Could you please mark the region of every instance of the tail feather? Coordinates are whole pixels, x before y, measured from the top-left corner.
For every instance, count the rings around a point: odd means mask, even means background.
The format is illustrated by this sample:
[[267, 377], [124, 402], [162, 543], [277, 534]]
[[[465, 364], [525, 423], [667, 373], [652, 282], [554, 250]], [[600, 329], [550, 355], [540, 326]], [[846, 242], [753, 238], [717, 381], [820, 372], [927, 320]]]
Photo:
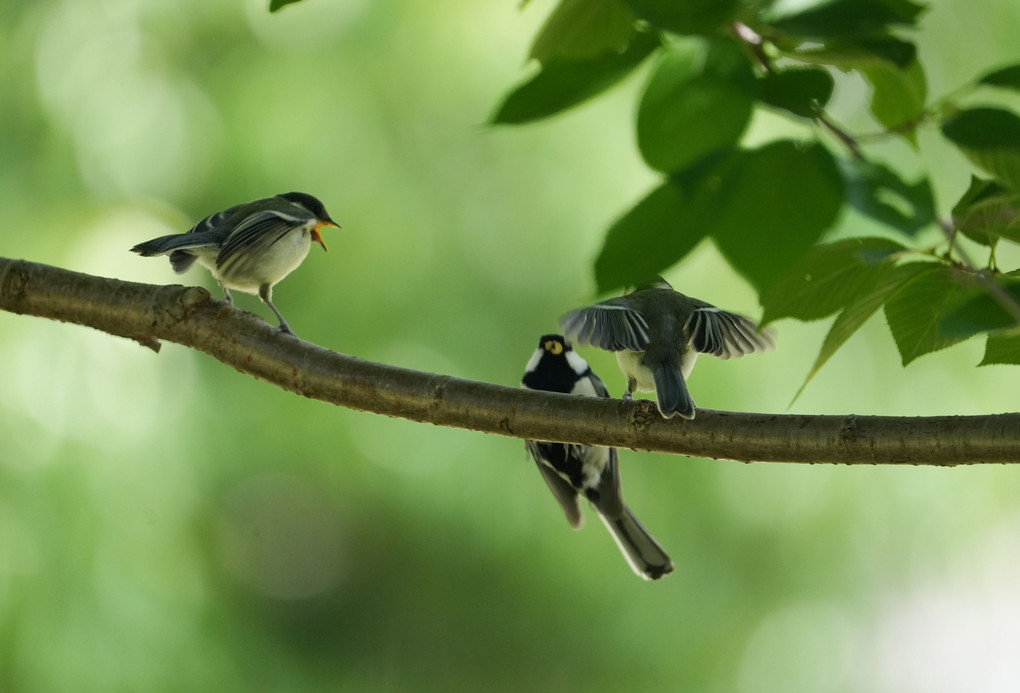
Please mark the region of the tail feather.
[[661, 414], [668, 419], [677, 414], [686, 419], [693, 419], [695, 415], [695, 404], [689, 392], [680, 369], [669, 364], [663, 364], [656, 367], [653, 371], [653, 375], [658, 405]]
[[193, 233], [174, 234], [157, 238], [136, 245], [130, 250], [146, 257], [164, 255], [173, 251], [196, 248], [206, 248], [217, 247], [219, 243], [218, 239], [212, 237], [206, 233], [197, 232]]
[[622, 515], [617, 519], [611, 519], [599, 513], [601, 518], [628, 562], [636, 574], [646, 580], [656, 580], [672, 572], [674, 568], [672, 561], [663, 549], [641, 524], [631, 511], [625, 507]]

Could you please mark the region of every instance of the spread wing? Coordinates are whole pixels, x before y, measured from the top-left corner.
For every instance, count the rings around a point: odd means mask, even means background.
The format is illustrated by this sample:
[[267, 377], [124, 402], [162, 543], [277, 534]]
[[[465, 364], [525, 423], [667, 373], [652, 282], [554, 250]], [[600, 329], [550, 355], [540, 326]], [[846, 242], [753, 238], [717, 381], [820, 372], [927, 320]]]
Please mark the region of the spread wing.
[[567, 337], [579, 343], [595, 346], [608, 351], [620, 351], [625, 350], [637, 352], [645, 351], [649, 340], [648, 324], [640, 313], [612, 299], [602, 303], [569, 312], [559, 320], [559, 326]]
[[707, 306], [694, 311], [688, 320], [686, 328], [693, 347], [697, 352], [710, 354], [722, 359], [740, 356], [772, 348], [774, 344], [773, 334], [769, 330], [760, 331], [755, 323], [745, 317], [724, 311], [712, 306]]

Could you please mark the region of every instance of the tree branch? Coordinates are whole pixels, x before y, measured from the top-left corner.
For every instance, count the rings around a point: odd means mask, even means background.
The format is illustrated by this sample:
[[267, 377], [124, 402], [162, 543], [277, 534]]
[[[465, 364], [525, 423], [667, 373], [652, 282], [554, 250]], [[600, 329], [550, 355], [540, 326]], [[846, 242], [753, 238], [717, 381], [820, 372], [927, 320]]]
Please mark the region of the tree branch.
[[1020, 413], [979, 416], [906, 417], [776, 415], [699, 410], [695, 421], [664, 420], [651, 402], [576, 397], [469, 381], [393, 367], [340, 354], [279, 332], [256, 316], [214, 299], [201, 287], [157, 286], [96, 277], [39, 264], [0, 258], [0, 309], [87, 326], [136, 341], [158, 351], [160, 340], [175, 342], [204, 352], [240, 371], [300, 395], [345, 407], [423, 422], [521, 438], [592, 444], [745, 461], [948, 465], [997, 462], [1020, 463]]

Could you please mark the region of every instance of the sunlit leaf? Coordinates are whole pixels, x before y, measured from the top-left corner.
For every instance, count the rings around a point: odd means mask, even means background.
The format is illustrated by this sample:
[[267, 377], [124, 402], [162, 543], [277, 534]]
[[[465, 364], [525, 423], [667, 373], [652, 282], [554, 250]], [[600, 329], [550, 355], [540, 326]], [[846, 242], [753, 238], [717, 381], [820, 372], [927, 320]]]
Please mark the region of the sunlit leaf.
[[977, 83], [982, 85], [999, 87], [1020, 90], [1020, 64], [1016, 64], [993, 71], [980, 78]]
[[748, 56], [733, 41], [692, 39], [682, 43], [671, 46], [656, 69], [639, 104], [637, 120], [637, 137], [640, 150], [646, 162], [655, 169], [669, 173], [685, 168], [707, 154], [733, 145], [739, 140], [749, 121], [753, 108], [756, 83]]
[[996, 182], [972, 176], [970, 187], [953, 208], [952, 213], [955, 227], [975, 242], [994, 247], [1001, 236], [1020, 244], [1020, 192], [1011, 191]]
[[871, 285], [855, 295], [836, 318], [825, 338], [820, 351], [812, 367], [794, 398], [796, 400], [810, 381], [825, 364], [853, 334], [857, 332], [876, 311], [880, 308], [903, 286], [917, 275], [934, 267], [934, 263], [916, 262], [902, 265], [882, 264]]
[[636, 15], [661, 29], [683, 34], [710, 33], [734, 19], [738, 6], [737, 0], [623, 0]]
[[1020, 334], [993, 334], [988, 337], [983, 358], [979, 366], [1002, 364], [1020, 365]]
[[635, 17], [620, 0], [561, 0], [536, 36], [531, 48], [530, 57], [544, 63], [559, 59], [581, 59], [592, 58], [604, 53], [618, 53], [625, 49], [634, 31]]
[[270, 0], [270, 4], [269, 9], [271, 13], [279, 10], [285, 6], [291, 4], [301, 1], [299, 0]]
[[840, 169], [846, 183], [847, 201], [858, 211], [867, 216], [909, 235], [931, 224], [935, 219], [935, 204], [930, 182], [926, 177], [912, 183], [907, 183], [894, 171], [880, 164], [854, 160], [840, 160]]
[[956, 330], [947, 331], [943, 321], [949, 313], [981, 293], [973, 275], [945, 266], [939, 265], [920, 273], [897, 292], [885, 305], [885, 314], [904, 365], [925, 354], [945, 348], [964, 340], [969, 336]]
[[607, 234], [604, 245], [594, 266], [599, 294], [621, 287], [645, 284], [689, 252], [705, 235], [704, 225], [692, 223], [690, 197], [681, 184], [667, 181], [654, 190], [612, 225]]
[[786, 316], [806, 321], [821, 319], [840, 310], [870, 293], [893, 268], [898, 254], [905, 250], [904, 246], [891, 240], [882, 238], [852, 238], [814, 246], [790, 272], [762, 294], [761, 300], [764, 310], [763, 325]]
[[831, 97], [834, 86], [834, 79], [827, 70], [816, 68], [791, 69], [775, 72], [769, 72], [759, 79], [759, 99], [766, 104], [785, 110], [802, 117], [810, 118], [815, 117]]
[[520, 124], [547, 117], [567, 109], [607, 89], [625, 77], [661, 43], [656, 35], [647, 33], [638, 33], [624, 52], [617, 54], [603, 54], [595, 58], [583, 60], [557, 60], [549, 62], [533, 77], [510, 92], [489, 121], [494, 124]]
[[890, 130], [902, 135], [914, 144], [914, 132], [924, 112], [927, 94], [927, 84], [921, 64], [916, 60], [904, 69], [885, 61], [875, 61], [862, 65], [858, 68], [872, 87], [872, 92], [870, 108], [877, 120]]
[[1020, 190], [1020, 117], [1010, 111], [997, 108], [975, 108], [962, 110], [943, 124], [942, 129], [944, 136], [958, 146], [961, 150], [974, 164], [988, 172], [999, 181], [1015, 190]]
[[819, 143], [801, 145], [788, 139], [770, 143], [756, 150], [744, 151], [730, 161], [715, 192], [713, 209], [712, 234], [717, 246], [735, 268], [759, 290], [767, 288], [788, 273], [804, 256], [807, 251], [836, 220], [844, 199], [843, 183], [830, 153]]
[[925, 7], [909, 0], [824, 0], [808, 4], [798, 3], [798, 9], [791, 12], [777, 11], [765, 17], [765, 21], [774, 28], [791, 35], [819, 38], [867, 36], [884, 33], [891, 26], [912, 26]]

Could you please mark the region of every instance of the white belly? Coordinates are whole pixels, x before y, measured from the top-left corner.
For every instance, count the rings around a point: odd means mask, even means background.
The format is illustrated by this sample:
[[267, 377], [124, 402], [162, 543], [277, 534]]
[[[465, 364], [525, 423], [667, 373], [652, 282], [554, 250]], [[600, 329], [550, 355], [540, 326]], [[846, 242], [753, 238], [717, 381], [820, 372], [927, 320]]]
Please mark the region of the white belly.
[[624, 350], [616, 352], [616, 357], [619, 365], [622, 371], [629, 381], [635, 381], [635, 385], [636, 391], [647, 392], [651, 392], [655, 389], [652, 371], [646, 367], [641, 363], [641, 359], [644, 355], [644, 352], [635, 352]]
[[[618, 363], [622, 371], [628, 379], [636, 382], [636, 391], [645, 392], [655, 392], [655, 387], [653, 374], [651, 369], [644, 365], [641, 360], [646, 353], [623, 350], [615, 353]], [[698, 353], [692, 349], [688, 349], [682, 359], [681, 373], [686, 381], [694, 367]]]
[[307, 229], [302, 228], [292, 231], [268, 248], [258, 249], [258, 260], [234, 262], [225, 274], [219, 268], [210, 266], [206, 259], [200, 256], [199, 261], [206, 265], [226, 288], [253, 294], [257, 294], [262, 285], [275, 285], [300, 265], [308, 255], [311, 245], [311, 235]]

